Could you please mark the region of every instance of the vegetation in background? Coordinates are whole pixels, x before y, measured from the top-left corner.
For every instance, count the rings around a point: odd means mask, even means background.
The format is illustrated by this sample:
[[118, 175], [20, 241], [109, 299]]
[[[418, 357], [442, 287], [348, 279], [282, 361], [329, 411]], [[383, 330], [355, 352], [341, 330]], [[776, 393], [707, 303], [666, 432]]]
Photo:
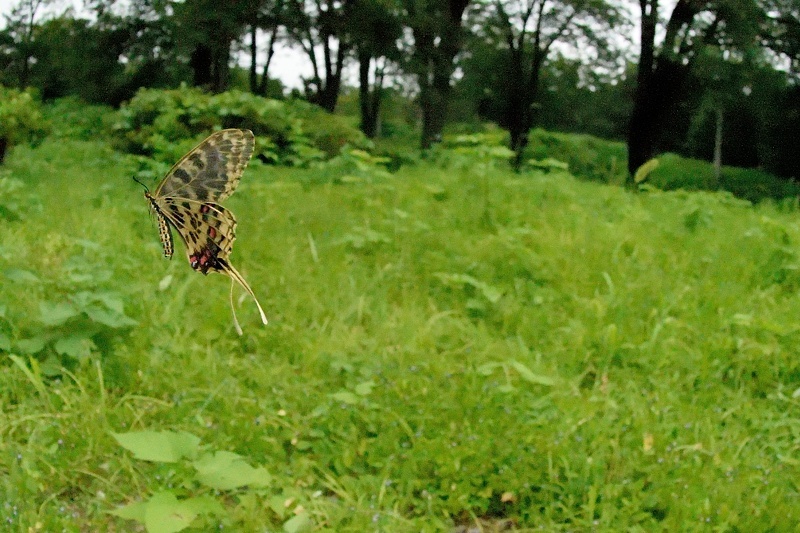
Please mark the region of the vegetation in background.
[[48, 130], [48, 123], [43, 117], [40, 103], [32, 91], [21, 91], [0, 85], [0, 164], [3, 163], [7, 150], [12, 146], [19, 143], [34, 142], [41, 140]]
[[154, 157], [164, 163], [172, 164], [213, 129], [232, 128], [251, 129], [259, 139], [254, 156], [267, 163], [301, 166], [336, 156], [345, 145], [355, 148], [368, 148], [370, 143], [359, 130], [342, 117], [329, 114], [317, 107], [302, 101], [283, 101], [267, 99], [235, 90], [213, 96], [199, 90], [184, 87], [176, 90], [142, 90], [119, 111], [117, 121], [113, 127], [119, 148], [126, 152]]

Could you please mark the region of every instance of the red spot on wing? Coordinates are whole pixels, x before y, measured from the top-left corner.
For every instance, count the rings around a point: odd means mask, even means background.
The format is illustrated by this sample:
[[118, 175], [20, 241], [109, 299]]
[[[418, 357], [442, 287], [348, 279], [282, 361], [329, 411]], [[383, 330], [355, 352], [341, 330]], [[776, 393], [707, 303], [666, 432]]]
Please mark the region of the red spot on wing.
[[211, 227], [210, 227], [208, 231], [208, 234], [212, 239], [216, 237], [217, 233], [215, 228]]

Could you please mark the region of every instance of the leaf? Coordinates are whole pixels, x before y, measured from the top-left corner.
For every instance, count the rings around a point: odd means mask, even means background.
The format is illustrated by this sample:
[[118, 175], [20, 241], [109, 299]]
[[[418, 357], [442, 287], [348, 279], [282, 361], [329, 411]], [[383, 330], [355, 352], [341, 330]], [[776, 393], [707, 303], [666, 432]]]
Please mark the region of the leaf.
[[268, 487], [272, 479], [264, 467], [258, 468], [251, 467], [240, 455], [231, 452], [219, 451], [213, 454], [206, 454], [192, 464], [198, 472], [197, 479], [203, 484], [211, 488], [219, 490], [230, 490], [244, 486], [259, 487]]
[[46, 342], [44, 338], [40, 337], [31, 337], [33, 338], [19, 340], [15, 342], [16, 349], [20, 352], [26, 354], [35, 354], [42, 351], [44, 349]]
[[192, 458], [198, 453], [200, 439], [191, 433], [185, 432], [159, 431], [139, 431], [141, 432], [117, 433], [110, 433], [120, 445], [133, 453], [135, 458], [148, 461], [171, 463], [186, 457]]
[[637, 184], [644, 182], [655, 169], [659, 166], [660, 162], [658, 158], [654, 158], [649, 160], [640, 166], [636, 171], [634, 177], [634, 182]]
[[72, 335], [60, 339], [55, 343], [54, 347], [57, 353], [70, 356], [76, 359], [84, 359], [90, 357], [93, 351], [97, 350], [97, 346], [90, 338], [79, 335]]
[[79, 315], [80, 311], [72, 304], [68, 302], [64, 302], [54, 303], [45, 301], [40, 303], [39, 306], [41, 316], [40, 320], [44, 325], [53, 326], [62, 325], [72, 318]]
[[145, 524], [148, 532], [158, 532], [179, 531], [187, 527], [196, 516], [203, 514], [210, 514], [220, 516], [225, 515], [225, 510], [217, 500], [210, 496], [202, 496], [179, 501], [171, 491], [165, 491], [154, 495], [147, 502], [136, 502], [108, 512], [123, 519], [133, 520]]
[[10, 351], [11, 347], [11, 339], [6, 334], [2, 333], [0, 333], [0, 350], [6, 351], [6, 352]]
[[108, 310], [93, 306], [89, 306], [84, 309], [84, 311], [90, 319], [101, 324], [114, 328], [118, 328], [128, 326], [133, 326], [138, 324], [138, 322], [124, 314], [113, 310]]
[[145, 523], [148, 533], [175, 533], [181, 531], [189, 526], [199, 513], [185, 502], [178, 501], [174, 494], [169, 491], [163, 491], [152, 496], [146, 505], [145, 516]]
[[7, 306], [4, 304], [0, 304], [0, 318], [4, 318], [6, 315], [7, 310]]
[[353, 405], [359, 403], [359, 399], [356, 395], [349, 391], [341, 391], [334, 393], [330, 394], [330, 397], [337, 401], [348, 404]]
[[145, 519], [148, 502], [136, 502], [108, 512], [123, 519], [134, 520], [141, 523], [145, 523]]
[[354, 390], [358, 395], [365, 396], [369, 395], [372, 391], [376, 384], [373, 380], [370, 380], [357, 384]]
[[307, 513], [301, 513], [287, 520], [283, 525], [283, 530], [287, 533], [300, 533], [309, 530], [313, 524], [312, 523], [310, 518]]
[[494, 362], [490, 363], [487, 363], [480, 366], [476, 370], [480, 375], [488, 376], [492, 374], [496, 368], [504, 366], [501, 364], [503, 363]]
[[553, 378], [546, 376], [536, 374], [523, 364], [515, 360], [512, 360], [509, 365], [516, 370], [522, 379], [531, 383], [541, 385], [550, 386], [554, 385], [555, 381]]
[[44, 384], [41, 379], [37, 363], [34, 359], [31, 359], [31, 364], [34, 369], [29, 369], [25, 362], [20, 357], [13, 355], [8, 355], [12, 361], [25, 375], [34, 387], [42, 395], [46, 395], [46, 390]]
[[36, 283], [40, 282], [40, 278], [28, 270], [18, 269], [11, 268], [4, 271], [4, 274], [9, 280], [22, 283]]

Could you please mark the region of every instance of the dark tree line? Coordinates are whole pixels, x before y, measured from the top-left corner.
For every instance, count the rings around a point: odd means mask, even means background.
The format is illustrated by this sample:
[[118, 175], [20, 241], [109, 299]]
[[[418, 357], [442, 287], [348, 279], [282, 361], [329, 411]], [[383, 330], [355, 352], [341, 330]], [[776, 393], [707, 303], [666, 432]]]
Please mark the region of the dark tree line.
[[[224, 3], [207, 0], [87, 0], [84, 5], [95, 14], [90, 22], [68, 13], [46, 16], [50, 0], [19, 0], [6, 18], [6, 27], [0, 33], [0, 84], [38, 87], [45, 99], [74, 94], [88, 101], [117, 105], [131, 97], [140, 86], [173, 87], [185, 82], [217, 93], [235, 84], [260, 95], [279, 96], [282, 90], [269, 71], [277, 49], [288, 46], [304, 51], [313, 72], [303, 82], [303, 97], [333, 113], [336, 109], [348, 64], [356, 67], [361, 128], [371, 138], [381, 133], [381, 110], [389, 82], [415, 86], [420, 118], [420, 146], [425, 150], [437, 142], [448, 120], [489, 119], [508, 131], [518, 167], [524, 160], [530, 129], [539, 126], [627, 139], [631, 175], [643, 163], [666, 150], [750, 166], [761, 166], [790, 177], [797, 174], [798, 89], [800, 58], [800, 9], [793, 0], [679, 0], [668, 14], [658, 0], [638, 0], [639, 20], [629, 20], [617, 2], [604, 0], [230, 0]], [[636, 33], [641, 46], [636, 56], [621, 46]], [[249, 54], [248, 67], [238, 68], [234, 58]]]

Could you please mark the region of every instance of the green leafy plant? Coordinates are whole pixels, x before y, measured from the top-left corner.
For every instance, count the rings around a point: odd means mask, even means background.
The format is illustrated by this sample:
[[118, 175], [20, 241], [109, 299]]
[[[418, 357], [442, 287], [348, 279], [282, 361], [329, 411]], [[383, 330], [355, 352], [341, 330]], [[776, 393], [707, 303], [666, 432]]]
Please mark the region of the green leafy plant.
[[16, 89], [0, 86], [0, 164], [4, 161], [7, 150], [16, 144], [27, 142], [36, 142], [42, 139], [47, 133], [49, 126], [42, 113], [41, 104], [31, 91], [20, 91]]
[[232, 493], [242, 488], [261, 489], [271, 487], [271, 477], [264, 467], [253, 467], [240, 455], [225, 451], [212, 452], [201, 446], [200, 439], [191, 433], [166, 431], [141, 431], [125, 433], [111, 433], [119, 445], [132, 453], [135, 459], [159, 464], [175, 464], [171, 483], [180, 489], [162, 489], [155, 492], [148, 500], [129, 504], [109, 513], [122, 518], [136, 521], [144, 525], [148, 533], [172, 533], [181, 531], [207, 518], [218, 518], [227, 516], [225, 499], [219, 497], [220, 493]]
[[254, 156], [265, 163], [304, 166], [333, 157], [346, 145], [365, 149], [370, 145], [362, 133], [343, 118], [328, 114], [320, 108], [301, 101], [282, 101], [263, 98], [249, 93], [234, 90], [214, 95], [186, 86], [174, 90], [143, 89], [120, 110], [113, 128], [118, 148], [126, 152], [152, 157], [170, 164], [215, 129], [232, 128], [252, 129], [258, 139]]

